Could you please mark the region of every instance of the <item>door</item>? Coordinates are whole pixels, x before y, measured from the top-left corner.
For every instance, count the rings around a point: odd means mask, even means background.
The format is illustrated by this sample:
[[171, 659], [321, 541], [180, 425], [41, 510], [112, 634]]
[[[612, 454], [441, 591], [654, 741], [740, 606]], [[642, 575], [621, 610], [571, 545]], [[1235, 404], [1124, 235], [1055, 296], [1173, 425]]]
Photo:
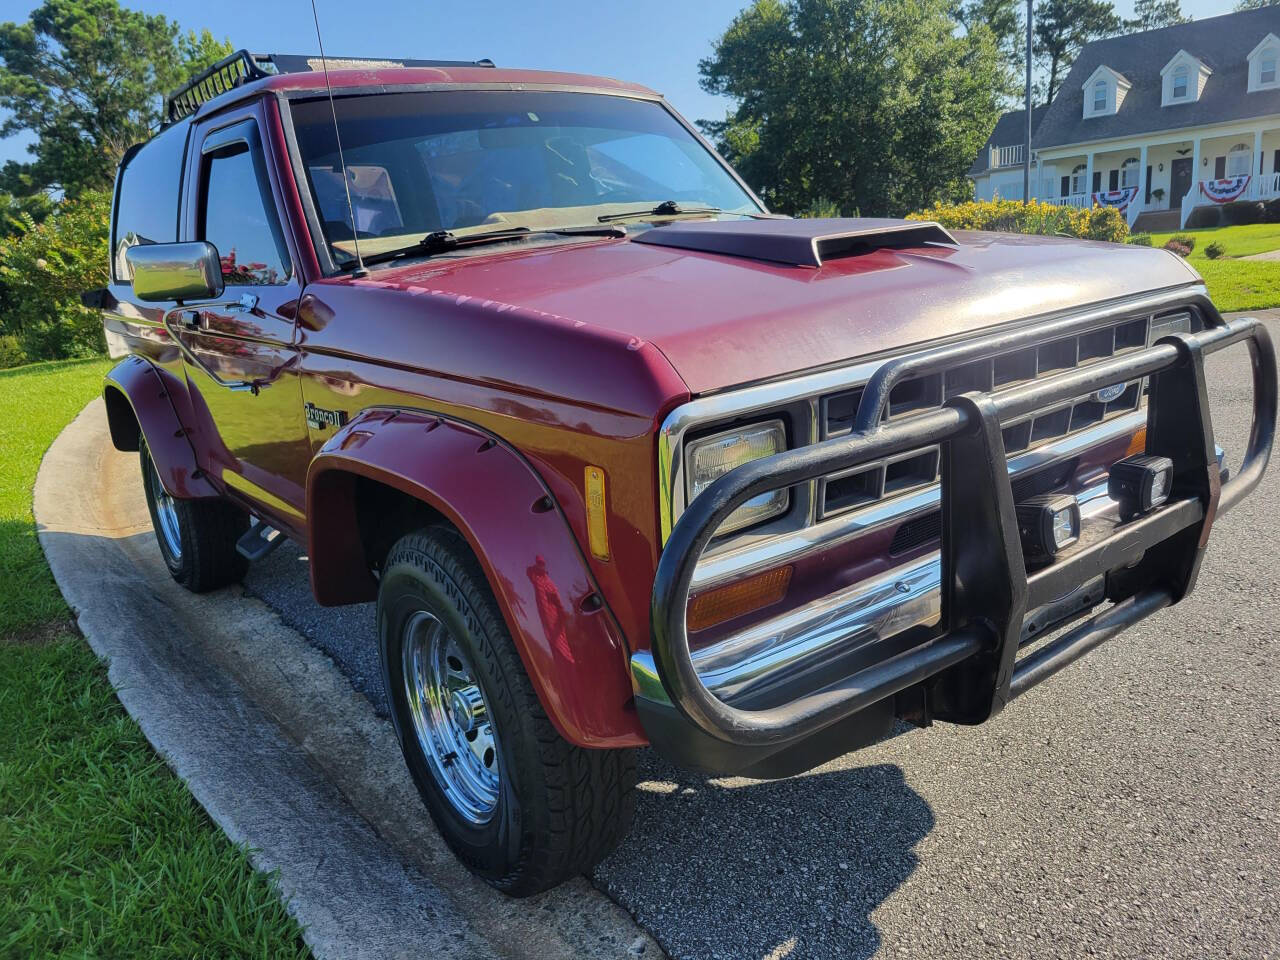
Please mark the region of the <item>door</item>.
[[1193, 158], [1176, 158], [1171, 161], [1171, 183], [1169, 195], [1169, 209], [1181, 209], [1181, 201], [1191, 188], [1193, 172]]
[[218, 248], [226, 291], [216, 303], [194, 304], [180, 314], [179, 327], [193, 358], [185, 364], [196, 419], [194, 442], [203, 467], [273, 524], [301, 531], [310, 447], [301, 398], [294, 313], [301, 290], [290, 240], [277, 213], [274, 170], [264, 149], [256, 106], [229, 122], [223, 117], [196, 131], [189, 164], [185, 230], [188, 239], [206, 240]]

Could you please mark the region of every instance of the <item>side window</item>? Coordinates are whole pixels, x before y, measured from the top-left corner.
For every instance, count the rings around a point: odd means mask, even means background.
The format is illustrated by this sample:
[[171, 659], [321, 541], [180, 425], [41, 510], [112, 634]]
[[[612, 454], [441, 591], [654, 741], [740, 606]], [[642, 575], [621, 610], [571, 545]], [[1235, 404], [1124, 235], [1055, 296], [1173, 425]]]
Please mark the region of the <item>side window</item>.
[[132, 279], [124, 254], [130, 247], [141, 244], [173, 242], [177, 239], [181, 176], [185, 160], [185, 148], [190, 121], [184, 121], [167, 128], [142, 147], [121, 170], [117, 196], [112, 242], [113, 279], [127, 284]]
[[291, 264], [275, 212], [265, 174], [265, 168], [257, 145], [238, 140], [204, 156], [203, 162], [198, 237], [212, 243], [218, 249], [225, 285], [271, 285], [285, 283], [291, 275]]

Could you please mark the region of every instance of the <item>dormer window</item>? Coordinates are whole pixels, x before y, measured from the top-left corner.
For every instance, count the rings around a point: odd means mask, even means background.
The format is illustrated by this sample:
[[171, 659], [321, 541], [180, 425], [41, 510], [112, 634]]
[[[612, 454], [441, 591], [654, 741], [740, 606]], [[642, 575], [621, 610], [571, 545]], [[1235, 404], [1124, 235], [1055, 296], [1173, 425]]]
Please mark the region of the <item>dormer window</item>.
[[1118, 112], [1131, 85], [1124, 76], [1105, 66], [1099, 66], [1082, 86], [1084, 118], [1108, 116]]
[[1162, 97], [1162, 106], [1171, 106], [1197, 102], [1212, 71], [1205, 63], [1184, 49], [1179, 51], [1161, 70], [1163, 92]]
[[1248, 78], [1248, 93], [1280, 88], [1280, 78], [1277, 74], [1277, 66], [1280, 61], [1280, 39], [1274, 34], [1268, 34], [1253, 50], [1248, 56], [1249, 69]]
[[1187, 96], [1189, 83], [1189, 69], [1186, 65], [1181, 65], [1175, 69], [1173, 76], [1173, 81], [1172, 98], [1179, 100], [1185, 99]]

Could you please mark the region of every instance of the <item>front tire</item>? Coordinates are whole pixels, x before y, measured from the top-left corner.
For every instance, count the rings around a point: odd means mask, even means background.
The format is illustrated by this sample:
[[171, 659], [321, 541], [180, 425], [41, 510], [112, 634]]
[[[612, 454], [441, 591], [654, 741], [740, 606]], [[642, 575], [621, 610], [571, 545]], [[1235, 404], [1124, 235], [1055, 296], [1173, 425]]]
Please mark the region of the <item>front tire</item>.
[[377, 614], [383, 674], [393, 721], [408, 768], [431, 815], [452, 851], [475, 873], [508, 895], [528, 897], [588, 870], [614, 848], [628, 830], [634, 809], [635, 759], [632, 750], [587, 750], [564, 741], [543, 711], [482, 572], [464, 539], [450, 527], [434, 527], [402, 537], [391, 549], [381, 574]]
[[250, 524], [247, 514], [225, 501], [218, 499], [183, 500], [172, 497], [164, 488], [145, 441], [139, 443], [140, 462], [146, 498], [153, 525], [166, 566], [175, 580], [193, 592], [202, 593], [241, 581], [247, 572], [248, 562], [236, 549], [236, 544]]

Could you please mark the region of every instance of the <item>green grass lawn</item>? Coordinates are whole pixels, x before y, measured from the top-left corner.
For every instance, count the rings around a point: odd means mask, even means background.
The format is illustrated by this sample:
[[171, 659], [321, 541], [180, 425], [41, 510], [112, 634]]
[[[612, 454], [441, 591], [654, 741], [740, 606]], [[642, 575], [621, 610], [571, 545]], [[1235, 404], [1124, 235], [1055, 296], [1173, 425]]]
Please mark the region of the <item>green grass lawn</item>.
[[38, 365], [0, 373], [0, 567], [6, 582], [0, 598], [0, 957], [307, 957], [309, 952], [268, 879], [254, 872], [244, 851], [231, 844], [154, 752], [116, 699], [102, 666], [75, 631], [36, 541], [31, 514], [31, 488], [43, 453], [63, 426], [98, 392], [106, 361]]
[[1196, 245], [1189, 259], [1196, 260], [1205, 260], [1204, 250], [1212, 241], [1224, 246], [1224, 257], [1242, 257], [1280, 249], [1280, 224], [1251, 224], [1245, 225], [1177, 231], [1173, 233], [1151, 233], [1153, 245], [1159, 247], [1177, 234], [1187, 234], [1195, 237]]
[[[1280, 249], [1280, 224], [1252, 224], [1246, 225], [1178, 231], [1174, 233], [1156, 233], [1151, 235], [1153, 246], [1162, 246], [1175, 235], [1188, 234], [1195, 238], [1195, 247], [1188, 259], [1204, 278], [1211, 298], [1221, 312], [1236, 312], [1280, 307], [1280, 261], [1251, 261], [1238, 258]], [[1214, 241], [1224, 248], [1223, 256], [1215, 261], [1205, 257], [1204, 249]]]

